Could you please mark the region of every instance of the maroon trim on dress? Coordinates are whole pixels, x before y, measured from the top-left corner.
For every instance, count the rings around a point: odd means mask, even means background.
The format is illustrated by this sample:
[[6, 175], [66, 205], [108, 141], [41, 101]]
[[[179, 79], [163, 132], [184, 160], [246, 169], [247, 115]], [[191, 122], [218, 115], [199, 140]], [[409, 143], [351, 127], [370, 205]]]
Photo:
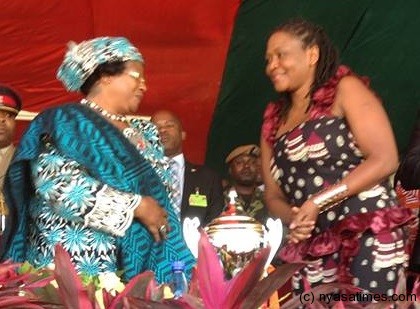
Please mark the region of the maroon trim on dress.
[[356, 214], [344, 219], [329, 229], [298, 244], [290, 243], [286, 244], [279, 252], [279, 257], [286, 262], [291, 263], [307, 262], [310, 260], [339, 252], [340, 256], [340, 260], [337, 277], [339, 282], [344, 283], [350, 283], [353, 277], [350, 272], [349, 267], [352, 258], [358, 254], [360, 245], [358, 240], [359, 235], [370, 229], [374, 234], [378, 234], [390, 231], [405, 224], [411, 220], [415, 219], [410, 209], [400, 206], [396, 206], [378, 210], [368, 213], [362, 213]]
[[270, 102], [267, 106], [265, 110], [263, 118], [262, 131], [262, 135], [265, 140], [272, 146], [274, 145], [276, 133], [278, 128], [280, 108], [280, 103], [278, 102]]

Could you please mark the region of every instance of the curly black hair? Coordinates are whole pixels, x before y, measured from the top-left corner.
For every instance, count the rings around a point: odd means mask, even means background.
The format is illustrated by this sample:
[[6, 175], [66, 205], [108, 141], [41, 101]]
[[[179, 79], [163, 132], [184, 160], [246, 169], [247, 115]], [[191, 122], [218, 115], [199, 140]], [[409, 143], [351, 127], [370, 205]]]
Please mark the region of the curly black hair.
[[[322, 27], [318, 25], [301, 18], [295, 18], [285, 22], [273, 30], [270, 37], [274, 34], [280, 32], [285, 32], [299, 39], [302, 43], [304, 48], [308, 48], [316, 45], [319, 49], [319, 58], [315, 73], [314, 80], [307, 95], [309, 96], [310, 100], [307, 110], [307, 112], [313, 103], [312, 97], [315, 92], [336, 73], [339, 63], [339, 55], [338, 51], [331, 41]], [[283, 106], [280, 114], [282, 118], [286, 117], [291, 107], [291, 101], [289, 93], [284, 92], [279, 94], [285, 103]]]

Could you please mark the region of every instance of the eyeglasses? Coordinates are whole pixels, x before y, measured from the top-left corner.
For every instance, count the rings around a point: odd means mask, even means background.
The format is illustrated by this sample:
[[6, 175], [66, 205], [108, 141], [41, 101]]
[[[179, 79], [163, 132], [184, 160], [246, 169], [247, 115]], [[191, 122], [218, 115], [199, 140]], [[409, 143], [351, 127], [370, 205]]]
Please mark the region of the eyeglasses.
[[143, 78], [139, 72], [135, 71], [129, 71], [127, 72], [126, 73], [126, 74], [140, 82], [140, 84], [144, 84], [145, 86], [146, 82], [145, 78]]

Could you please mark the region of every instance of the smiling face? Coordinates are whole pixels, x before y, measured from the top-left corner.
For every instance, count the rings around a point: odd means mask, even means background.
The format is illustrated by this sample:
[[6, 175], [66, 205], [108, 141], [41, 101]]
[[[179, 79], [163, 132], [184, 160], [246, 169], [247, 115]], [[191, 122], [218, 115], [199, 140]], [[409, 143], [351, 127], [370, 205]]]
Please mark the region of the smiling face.
[[132, 114], [137, 112], [141, 101], [143, 98], [144, 94], [147, 90], [146, 81], [144, 75], [144, 67], [142, 63], [137, 61], [129, 61], [125, 63], [125, 69], [121, 74], [110, 76], [103, 76], [101, 79], [102, 83], [106, 86], [107, 94], [114, 99], [115, 104], [113, 110], [120, 114]]
[[315, 45], [311, 47], [304, 48], [303, 44], [300, 39], [284, 31], [279, 31], [272, 34], [267, 43], [266, 52], [266, 73], [272, 82], [276, 91], [281, 92], [296, 92], [300, 90], [308, 91], [313, 81], [319, 54], [319, 48]]

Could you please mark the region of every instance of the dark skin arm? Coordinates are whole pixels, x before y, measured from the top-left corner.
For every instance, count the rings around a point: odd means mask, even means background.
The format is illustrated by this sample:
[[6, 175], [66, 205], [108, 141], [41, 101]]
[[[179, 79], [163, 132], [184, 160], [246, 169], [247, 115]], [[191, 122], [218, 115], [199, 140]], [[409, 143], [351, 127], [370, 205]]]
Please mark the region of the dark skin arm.
[[[398, 164], [398, 155], [395, 140], [389, 120], [385, 111], [379, 99], [357, 78], [353, 76], [347, 76], [340, 81], [332, 111], [335, 116], [345, 117], [356, 142], [363, 155], [365, 160], [345, 177], [341, 181], [342, 184], [346, 184], [348, 188], [347, 196], [352, 196], [370, 188], [379, 183], [396, 171]], [[293, 230], [305, 221], [316, 221], [319, 211], [311, 199], [303, 204], [299, 210], [296, 210], [296, 214], [290, 225], [292, 241], [298, 242], [308, 238], [308, 233], [297, 233]]]

